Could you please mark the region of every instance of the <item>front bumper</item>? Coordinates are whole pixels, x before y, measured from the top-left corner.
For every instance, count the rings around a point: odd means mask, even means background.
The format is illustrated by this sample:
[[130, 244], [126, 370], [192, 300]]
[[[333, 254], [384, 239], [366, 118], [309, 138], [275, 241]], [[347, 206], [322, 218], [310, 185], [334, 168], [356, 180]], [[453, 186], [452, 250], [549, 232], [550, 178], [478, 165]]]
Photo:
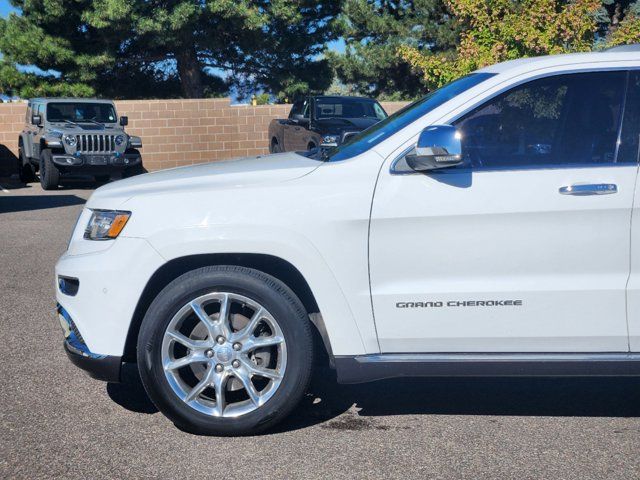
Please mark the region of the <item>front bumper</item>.
[[[82, 239], [83, 227], [78, 227], [74, 232], [68, 251], [60, 258], [56, 266], [56, 299], [76, 327], [77, 331], [88, 351], [101, 357], [122, 357], [126, 362], [125, 348], [131, 323], [137, 306], [145, 287], [152, 276], [166, 261], [143, 239], [123, 237], [107, 242], [96, 242]], [[81, 215], [80, 224], [84, 225], [90, 213], [88, 209]], [[74, 282], [73, 289], [69, 289], [72, 281]], [[93, 354], [84, 357], [96, 358]], [[76, 348], [82, 354], [82, 348]]]
[[58, 303], [57, 308], [58, 318], [62, 327], [65, 338], [63, 344], [68, 357], [74, 365], [86, 371], [93, 378], [104, 381], [111, 382], [119, 382], [122, 363], [122, 357], [96, 354], [90, 351], [84, 340], [67, 311]]
[[132, 167], [142, 163], [141, 154], [133, 153], [95, 154], [79, 154], [73, 155], [61, 153], [53, 153], [53, 162], [59, 167], [78, 169], [88, 168], [91, 169], [96, 167], [101, 168], [105, 168], [120, 169]]

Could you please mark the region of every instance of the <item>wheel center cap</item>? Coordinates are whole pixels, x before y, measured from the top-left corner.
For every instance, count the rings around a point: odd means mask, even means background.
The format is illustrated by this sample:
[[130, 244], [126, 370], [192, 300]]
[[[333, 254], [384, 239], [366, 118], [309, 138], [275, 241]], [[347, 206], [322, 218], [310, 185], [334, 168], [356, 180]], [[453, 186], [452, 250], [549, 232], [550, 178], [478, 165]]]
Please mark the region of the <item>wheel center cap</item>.
[[216, 349], [216, 356], [218, 360], [225, 363], [230, 361], [232, 357], [232, 349], [228, 346], [223, 346]]

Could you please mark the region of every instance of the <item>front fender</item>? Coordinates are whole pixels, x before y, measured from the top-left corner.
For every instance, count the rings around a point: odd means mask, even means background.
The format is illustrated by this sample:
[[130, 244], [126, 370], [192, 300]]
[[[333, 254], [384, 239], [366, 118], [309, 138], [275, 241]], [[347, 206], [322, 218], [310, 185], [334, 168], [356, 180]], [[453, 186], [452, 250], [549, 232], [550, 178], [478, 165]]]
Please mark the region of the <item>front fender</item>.
[[280, 145], [283, 145], [283, 139], [284, 125], [282, 120], [275, 119], [271, 122], [269, 126], [268, 133], [268, 141], [270, 146], [272, 140], [275, 138]]
[[22, 132], [19, 137], [19, 146], [21, 145], [22, 150], [26, 159], [33, 157], [33, 149], [31, 140], [30, 135], [25, 132]]
[[368, 353], [354, 316], [336, 278], [318, 250], [308, 239], [293, 230], [285, 232], [280, 228], [256, 227], [226, 226], [217, 225], [213, 226], [183, 228], [165, 232], [148, 238], [149, 242], [167, 262], [186, 256], [213, 254], [257, 254], [274, 256], [286, 261], [295, 267], [303, 276], [309, 285], [319, 307], [334, 355], [356, 355]]

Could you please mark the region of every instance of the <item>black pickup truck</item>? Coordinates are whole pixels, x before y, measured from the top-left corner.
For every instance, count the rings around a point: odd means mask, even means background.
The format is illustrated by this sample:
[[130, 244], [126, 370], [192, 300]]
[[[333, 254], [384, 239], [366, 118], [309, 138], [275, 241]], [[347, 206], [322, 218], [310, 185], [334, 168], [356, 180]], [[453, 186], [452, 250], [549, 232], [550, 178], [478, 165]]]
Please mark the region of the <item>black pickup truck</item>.
[[327, 148], [339, 145], [347, 138], [386, 118], [387, 114], [382, 107], [376, 100], [360, 97], [330, 96], [313, 96], [293, 103], [288, 119], [278, 119], [272, 120], [269, 126], [270, 152], [275, 153], [287, 151], [299, 151], [310, 150], [318, 147]]

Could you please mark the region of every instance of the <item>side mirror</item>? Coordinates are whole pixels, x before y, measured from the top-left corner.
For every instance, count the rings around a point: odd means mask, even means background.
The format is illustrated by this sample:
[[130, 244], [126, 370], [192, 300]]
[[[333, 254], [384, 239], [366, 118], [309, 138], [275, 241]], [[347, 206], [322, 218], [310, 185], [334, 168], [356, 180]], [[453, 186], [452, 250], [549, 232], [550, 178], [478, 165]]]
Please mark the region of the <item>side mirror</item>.
[[41, 115], [35, 114], [31, 116], [31, 122], [32, 124], [37, 126], [41, 126], [42, 122], [42, 118]]
[[305, 125], [309, 123], [309, 119], [305, 117], [301, 114], [294, 114], [291, 118], [292, 121], [297, 124], [301, 125]]
[[415, 153], [410, 154], [406, 156], [406, 162], [410, 168], [416, 171], [427, 171], [460, 165], [462, 162], [462, 155], [461, 136], [455, 127], [448, 125], [436, 125], [425, 128], [421, 133], [415, 149]]
[[119, 124], [123, 127], [128, 125], [128, 117], [126, 116], [121, 116], [119, 120]]

